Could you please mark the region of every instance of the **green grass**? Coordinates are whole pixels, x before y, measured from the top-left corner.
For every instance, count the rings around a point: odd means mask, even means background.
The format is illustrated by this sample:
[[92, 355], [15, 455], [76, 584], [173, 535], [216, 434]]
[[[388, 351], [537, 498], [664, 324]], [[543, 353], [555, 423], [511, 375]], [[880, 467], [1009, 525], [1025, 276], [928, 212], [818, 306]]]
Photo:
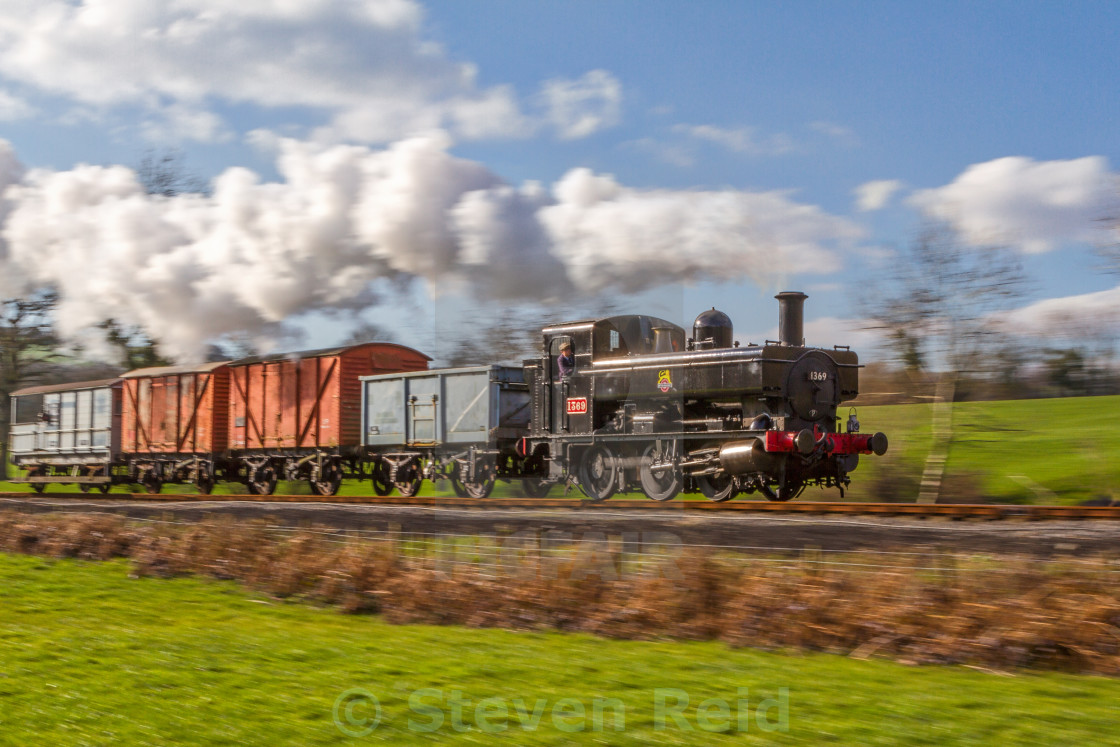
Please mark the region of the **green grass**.
[[[958, 403], [953, 409], [953, 436], [945, 469], [952, 487], [954, 477], [976, 485], [984, 496], [1006, 502], [1071, 504], [1102, 496], [1120, 499], [1120, 396]], [[883, 431], [889, 435], [890, 449], [886, 458], [862, 457], [860, 466], [853, 474], [853, 500], [875, 500], [873, 486], [884, 468], [905, 469], [915, 476], [920, 475], [932, 443], [931, 405], [861, 407], [858, 414], [866, 432]]]
[[[1059, 674], [1025, 674], [1008, 677], [961, 668], [914, 667], [821, 654], [793, 655], [729, 649], [720, 644], [610, 641], [586, 636], [418, 626], [390, 626], [373, 617], [350, 617], [304, 605], [279, 603], [243, 591], [231, 583], [194, 579], [130, 578], [124, 562], [92, 563], [0, 555], [0, 745], [201, 744], [490, 743], [496, 735], [454, 731], [452, 698], [458, 690], [463, 724], [477, 724], [474, 711], [480, 700], [492, 697], [490, 714], [504, 703], [510, 717], [492, 719], [510, 744], [693, 744], [744, 741], [790, 744], [1115, 744], [1115, 725], [1120, 714], [1120, 680]], [[725, 700], [734, 725], [741, 689], [746, 687], [747, 734], [719, 735], [686, 730], [670, 719], [658, 730], [655, 703], [658, 687], [686, 692], [692, 705], [682, 712], [688, 726], [698, 726], [697, 703], [710, 698]], [[356, 687], [376, 695], [383, 709], [380, 727], [366, 738], [347, 738], [335, 724], [332, 712], [339, 696]], [[615, 733], [610, 709], [601, 734], [592, 731], [595, 698], [617, 698], [624, 707], [624, 730]], [[431, 724], [431, 717], [409, 706], [409, 697], [422, 688], [432, 689], [422, 703], [438, 709], [446, 721], [434, 734], [410, 730], [408, 723]], [[586, 708], [587, 716], [558, 720], [588, 730], [570, 734], [555, 727], [552, 708], [564, 697]], [[761, 701], [775, 699], [768, 724], [778, 725], [784, 687], [789, 731], [762, 732], [756, 720]], [[519, 698], [530, 712], [544, 703], [538, 729], [522, 730], [515, 708]], [[708, 711], [716, 726], [726, 723], [718, 701]], [[353, 713], [358, 721], [373, 712], [361, 703]]]

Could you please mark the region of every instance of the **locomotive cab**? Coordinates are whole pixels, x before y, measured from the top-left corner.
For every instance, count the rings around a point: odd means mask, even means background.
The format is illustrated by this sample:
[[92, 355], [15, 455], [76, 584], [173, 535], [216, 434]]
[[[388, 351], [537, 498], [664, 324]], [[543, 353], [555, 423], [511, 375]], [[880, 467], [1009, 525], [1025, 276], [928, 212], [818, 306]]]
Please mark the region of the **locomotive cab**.
[[[686, 331], [673, 323], [649, 315], [623, 315], [596, 320], [588, 320], [551, 326], [543, 330], [542, 355], [538, 365], [532, 365], [531, 386], [534, 393], [535, 435], [552, 434], [590, 434], [608, 426], [617, 408], [606, 403], [618, 404], [630, 394], [630, 376], [597, 373], [596, 368], [605, 361], [632, 359], [636, 356], [684, 351]], [[561, 364], [561, 350], [566, 345], [571, 345], [574, 364], [567, 372]]]

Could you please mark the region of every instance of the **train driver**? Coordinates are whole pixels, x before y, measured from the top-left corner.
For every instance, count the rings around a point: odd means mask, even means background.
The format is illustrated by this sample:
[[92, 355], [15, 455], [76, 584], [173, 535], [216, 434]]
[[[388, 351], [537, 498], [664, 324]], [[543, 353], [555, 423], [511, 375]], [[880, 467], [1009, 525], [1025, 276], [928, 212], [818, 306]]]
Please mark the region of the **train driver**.
[[559, 375], [561, 379], [567, 378], [574, 372], [575, 366], [575, 362], [571, 343], [566, 341], [560, 345], [560, 353], [557, 360], [559, 371]]

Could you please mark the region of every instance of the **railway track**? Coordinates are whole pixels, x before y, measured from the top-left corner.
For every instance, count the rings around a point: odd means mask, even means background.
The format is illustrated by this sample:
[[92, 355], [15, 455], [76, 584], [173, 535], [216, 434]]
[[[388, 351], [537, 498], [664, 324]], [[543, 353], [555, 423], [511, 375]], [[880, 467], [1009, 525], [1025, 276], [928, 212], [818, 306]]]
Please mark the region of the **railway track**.
[[[780, 515], [842, 515], [928, 517], [1001, 520], [1017, 519], [1034, 521], [1083, 519], [1102, 520], [1120, 520], [1120, 506], [1061, 506], [994, 504], [937, 504], [897, 503], [736, 501], [721, 503], [702, 501], [674, 501], [662, 502], [626, 499], [597, 502], [572, 498], [498, 498], [480, 499], [441, 497], [273, 495], [224, 495], [121, 493], [104, 495], [92, 493], [54, 493], [50, 498], [79, 498], [85, 501], [125, 501], [159, 503], [284, 503], [413, 507], [480, 510], [529, 510], [540, 509], [580, 511], [677, 512], [709, 515], [722, 512]], [[27, 493], [2, 493], [0, 497], [25, 498], [32, 497]]]

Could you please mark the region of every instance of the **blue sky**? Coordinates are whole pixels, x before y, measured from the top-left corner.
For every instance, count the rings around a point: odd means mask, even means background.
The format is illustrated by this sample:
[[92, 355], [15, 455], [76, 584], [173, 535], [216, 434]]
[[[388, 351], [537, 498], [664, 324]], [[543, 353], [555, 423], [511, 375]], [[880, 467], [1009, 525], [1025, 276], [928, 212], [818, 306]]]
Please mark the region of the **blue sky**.
[[[400, 330], [420, 348], [438, 349], [462, 333], [457, 322], [476, 314], [511, 313], [540, 301], [575, 314], [612, 299], [619, 310], [659, 313], [685, 325], [711, 304], [730, 313], [744, 339], [773, 334], [776, 290], [809, 291], [809, 342], [872, 344], [859, 328], [870, 288], [884, 280], [925, 219], [947, 220], [967, 244], [1015, 246], [1033, 283], [1014, 318], [1021, 329], [1053, 335], [1065, 313], [1093, 313], [1110, 325], [1120, 316], [1120, 278], [1099, 273], [1091, 245], [1108, 237], [1098, 218], [1116, 213], [1120, 71], [1114, 61], [1120, 6], [1112, 3], [966, 2], [611, 2], [254, 0], [234, 8], [218, 0], [149, 4], [125, 0], [20, 0], [0, 9], [0, 135], [8, 144], [0, 185], [12, 185], [0, 212], [4, 220], [6, 293], [48, 282], [63, 288], [63, 330], [80, 338], [84, 321], [110, 314], [147, 326], [177, 354], [189, 358], [209, 339], [284, 340], [284, 327], [303, 327], [307, 346], [334, 343], [360, 318]], [[127, 173], [148, 149], [180, 148], [187, 167], [214, 183], [212, 197], [156, 201], [138, 194]]]

